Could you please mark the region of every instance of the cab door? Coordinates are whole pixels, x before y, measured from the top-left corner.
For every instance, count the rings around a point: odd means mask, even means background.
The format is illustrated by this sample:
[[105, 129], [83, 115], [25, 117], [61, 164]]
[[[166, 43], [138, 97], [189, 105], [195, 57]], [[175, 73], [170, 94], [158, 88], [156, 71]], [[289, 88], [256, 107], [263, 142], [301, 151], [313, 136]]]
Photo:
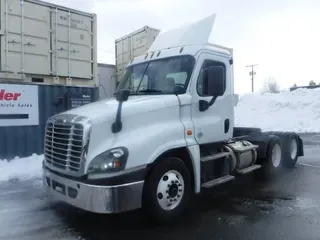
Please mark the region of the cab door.
[[204, 144], [222, 141], [230, 139], [232, 137], [234, 124], [234, 116], [233, 95], [229, 57], [227, 56], [203, 52], [200, 55], [198, 59], [198, 63], [195, 70], [191, 85], [192, 98], [191, 115], [195, 131], [194, 137], [199, 144]]

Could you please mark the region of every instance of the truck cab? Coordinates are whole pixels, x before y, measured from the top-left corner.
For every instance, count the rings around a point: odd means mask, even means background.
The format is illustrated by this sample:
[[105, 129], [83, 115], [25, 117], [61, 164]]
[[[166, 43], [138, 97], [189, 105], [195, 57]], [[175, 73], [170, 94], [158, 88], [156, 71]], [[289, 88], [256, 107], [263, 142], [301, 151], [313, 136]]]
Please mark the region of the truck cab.
[[[188, 204], [193, 194], [199, 194], [205, 188], [209, 188], [234, 180], [248, 173], [255, 172], [260, 176], [272, 176], [277, 173], [284, 167], [293, 167], [299, 156], [303, 156], [303, 146], [301, 138], [296, 133], [264, 132], [260, 129], [235, 127], [234, 118], [234, 107], [237, 103], [237, 98], [234, 93], [233, 64], [232, 50], [212, 44], [159, 44], [156, 39], [155, 43], [158, 47], [141, 56], [134, 58], [127, 67], [115, 97], [86, 105], [54, 116], [48, 119], [46, 128], [43, 170], [43, 179], [46, 190], [57, 199], [82, 209], [98, 213], [116, 213], [136, 209], [141, 207], [156, 220], [167, 221], [180, 214]], [[197, 23], [202, 26], [212, 22], [212, 17]]]

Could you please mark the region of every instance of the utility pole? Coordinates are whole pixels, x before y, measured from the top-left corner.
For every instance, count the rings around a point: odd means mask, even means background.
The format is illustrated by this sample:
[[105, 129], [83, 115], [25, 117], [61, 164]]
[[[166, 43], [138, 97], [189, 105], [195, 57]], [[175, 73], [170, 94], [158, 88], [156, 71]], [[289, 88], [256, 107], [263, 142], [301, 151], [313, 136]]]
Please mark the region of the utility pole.
[[251, 72], [250, 70], [249, 75], [251, 76], [252, 86], [252, 92], [254, 92], [254, 75], [256, 75], [256, 72], [254, 72], [254, 67], [258, 65], [259, 64], [252, 64], [254, 65], [249, 65], [245, 67], [250, 67], [251, 68]]

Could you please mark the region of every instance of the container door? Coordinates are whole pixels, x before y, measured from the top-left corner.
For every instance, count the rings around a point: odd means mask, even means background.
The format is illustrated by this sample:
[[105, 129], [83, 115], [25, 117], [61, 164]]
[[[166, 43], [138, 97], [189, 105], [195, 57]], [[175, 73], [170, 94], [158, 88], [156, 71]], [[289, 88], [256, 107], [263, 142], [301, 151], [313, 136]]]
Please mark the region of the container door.
[[93, 65], [94, 49], [92, 32], [94, 23], [92, 17], [80, 15], [79, 14], [57, 9], [52, 12], [52, 27], [53, 31], [52, 36], [52, 46], [53, 51], [52, 58], [53, 74], [74, 78], [85, 78], [89, 79], [93, 77]]
[[147, 40], [149, 32], [147, 32], [147, 28], [145, 31], [141, 32], [138, 33], [133, 36], [132, 47], [133, 56], [139, 56], [145, 54], [147, 50], [148, 41]]
[[116, 70], [117, 80], [120, 81], [122, 76], [124, 73], [124, 71], [131, 59], [131, 48], [132, 50], [131, 44], [132, 40], [131, 42], [132, 37], [130, 36], [127, 37], [117, 42], [116, 43]]
[[1, 12], [3, 20], [1, 26], [4, 30], [4, 34], [1, 38], [1, 71], [7, 71], [15, 73], [21, 73], [42, 74], [46, 75], [50, 74], [50, 11], [47, 7], [28, 2], [21, 3], [20, 1], [1, 1], [1, 7], [5, 10]]

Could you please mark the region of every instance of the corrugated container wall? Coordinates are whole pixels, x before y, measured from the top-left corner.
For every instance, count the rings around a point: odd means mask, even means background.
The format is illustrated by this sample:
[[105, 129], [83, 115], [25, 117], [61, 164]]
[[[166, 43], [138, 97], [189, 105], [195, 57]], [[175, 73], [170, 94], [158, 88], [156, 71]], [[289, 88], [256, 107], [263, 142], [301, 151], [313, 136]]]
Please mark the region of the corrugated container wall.
[[[98, 87], [80, 87], [72, 86], [52, 85], [40, 84], [42, 85], [30, 84], [13, 84], [8, 82], [9, 84], [0, 84], [0, 95], [4, 96], [5, 92], [3, 91], [10, 91], [9, 88], [14, 89], [21, 92], [26, 93], [32, 89], [36, 90], [32, 94], [33, 99], [27, 98], [18, 104], [26, 106], [22, 107], [13, 107], [3, 101], [0, 101], [0, 110], [2, 109], [0, 116], [0, 160], [6, 159], [11, 160], [15, 157], [26, 157], [31, 155], [34, 153], [39, 154], [43, 154], [44, 150], [44, 137], [45, 125], [48, 118], [54, 115], [75, 107], [83, 105], [90, 102], [94, 102], [98, 100]], [[36, 115], [36, 119], [31, 119], [34, 123], [28, 124], [28, 119], [21, 119], [22, 112], [29, 113], [29, 118]], [[27, 107], [23, 102], [25, 101], [32, 103], [32, 107], [29, 103]], [[17, 120], [26, 124], [17, 124]], [[13, 118], [15, 114], [15, 120]]]
[[38, 82], [60, 84], [83, 85], [97, 85], [97, 42], [96, 15], [82, 12], [53, 4], [40, 1], [30, 0], [1, 0], [1, 66], [0, 79], [14, 79], [26, 82]]
[[116, 65], [106, 64], [98, 64], [99, 78], [99, 84], [100, 82], [99, 89], [99, 99], [103, 99], [113, 97], [114, 92], [115, 94], [116, 86], [115, 66]]
[[120, 81], [125, 69], [128, 64], [134, 57], [145, 54], [160, 32], [160, 30], [152, 28], [146, 25], [145, 27], [124, 36], [116, 40], [115, 41], [116, 67], [116, 71], [117, 81]]

